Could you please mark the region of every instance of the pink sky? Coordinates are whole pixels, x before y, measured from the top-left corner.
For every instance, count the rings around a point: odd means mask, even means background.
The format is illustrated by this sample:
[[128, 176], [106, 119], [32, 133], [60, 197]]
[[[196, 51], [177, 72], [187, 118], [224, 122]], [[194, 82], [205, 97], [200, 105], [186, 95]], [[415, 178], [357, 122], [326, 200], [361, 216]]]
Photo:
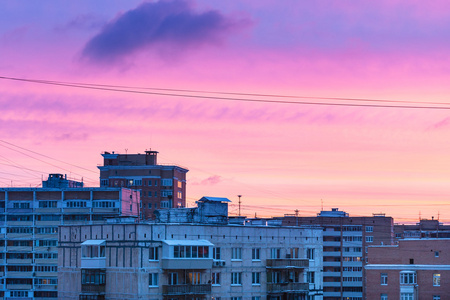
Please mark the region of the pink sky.
[[[279, 216], [299, 209], [301, 215], [313, 215], [321, 209], [339, 208], [357, 216], [383, 212], [400, 222], [417, 221], [420, 215], [424, 218], [438, 217], [445, 222], [450, 222], [449, 198], [450, 160], [450, 110], [373, 108], [256, 103], [118, 93], [0, 80], [0, 112], [1, 140], [83, 168], [78, 168], [21, 150], [41, 161], [12, 150], [13, 146], [0, 142], [0, 185], [8, 186], [35, 186], [50, 172], [68, 173], [92, 186], [98, 185], [97, 165], [102, 162], [100, 152], [107, 151], [138, 153], [150, 148], [160, 152], [159, 162], [179, 164], [188, 168], [188, 204], [206, 195], [227, 197], [236, 203], [238, 194], [243, 194], [243, 212], [250, 216]], [[286, 1], [281, 5], [272, 1], [178, 1], [157, 2], [127, 1], [78, 1], [70, 6], [62, 3], [5, 1], [0, 4], [0, 76], [102, 84], [247, 93], [400, 100], [424, 102], [448, 102], [450, 73], [450, 4], [446, 1], [434, 1], [430, 4], [422, 1], [361, 1], [347, 5], [341, 1]]]

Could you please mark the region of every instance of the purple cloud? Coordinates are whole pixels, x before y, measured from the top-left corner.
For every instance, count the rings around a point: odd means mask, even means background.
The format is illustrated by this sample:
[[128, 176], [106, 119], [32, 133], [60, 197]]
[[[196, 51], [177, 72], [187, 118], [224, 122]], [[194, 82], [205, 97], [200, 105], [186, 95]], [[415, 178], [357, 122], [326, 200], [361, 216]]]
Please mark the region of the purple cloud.
[[219, 183], [222, 182], [222, 177], [217, 175], [213, 175], [199, 182], [193, 182], [192, 185], [202, 185], [211, 186]]
[[167, 46], [173, 50], [195, 47], [206, 44], [220, 44], [224, 37], [236, 29], [248, 25], [249, 21], [237, 20], [226, 17], [219, 12], [214, 10], [199, 13], [194, 11], [190, 3], [184, 0], [170, 0], [151, 3], [143, 3], [135, 9], [128, 11], [107, 24], [100, 33], [91, 39], [85, 46], [82, 53], [83, 57], [95, 62], [110, 62], [119, 60], [139, 50], [147, 50], [152, 46], [160, 45]]

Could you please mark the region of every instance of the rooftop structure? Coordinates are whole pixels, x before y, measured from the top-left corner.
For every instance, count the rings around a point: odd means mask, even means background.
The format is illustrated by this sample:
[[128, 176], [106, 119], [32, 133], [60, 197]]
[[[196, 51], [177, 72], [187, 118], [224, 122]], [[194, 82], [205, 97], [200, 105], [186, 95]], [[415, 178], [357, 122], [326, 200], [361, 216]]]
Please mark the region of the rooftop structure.
[[45, 188], [81, 188], [85, 185], [84, 184], [83, 182], [67, 179], [67, 175], [59, 174], [49, 174], [48, 178], [46, 181], [42, 181], [42, 187]]
[[157, 159], [158, 151], [145, 151], [145, 154], [120, 154], [113, 152], [104, 152], [102, 155], [104, 159], [103, 166], [99, 166], [100, 174], [100, 185], [112, 187], [127, 187], [133, 189], [140, 190], [141, 196], [141, 219], [154, 219], [154, 212], [158, 209], [165, 209], [186, 207], [186, 177], [187, 169], [179, 166], [173, 165], [158, 164]]

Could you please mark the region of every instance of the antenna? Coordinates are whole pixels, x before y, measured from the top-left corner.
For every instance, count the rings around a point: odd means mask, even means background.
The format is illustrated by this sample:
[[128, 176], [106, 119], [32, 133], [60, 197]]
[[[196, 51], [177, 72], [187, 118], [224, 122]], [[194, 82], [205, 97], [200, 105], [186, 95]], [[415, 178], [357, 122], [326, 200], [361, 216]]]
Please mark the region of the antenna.
[[239, 216], [241, 216], [241, 199], [242, 195], [238, 195], [239, 201], [238, 200], [239, 208]]

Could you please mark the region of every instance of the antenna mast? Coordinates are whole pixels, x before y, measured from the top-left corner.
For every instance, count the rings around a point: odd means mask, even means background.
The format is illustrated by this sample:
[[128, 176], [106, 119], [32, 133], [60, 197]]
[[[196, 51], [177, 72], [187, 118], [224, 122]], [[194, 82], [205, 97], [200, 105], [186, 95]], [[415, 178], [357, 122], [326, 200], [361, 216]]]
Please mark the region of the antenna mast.
[[241, 199], [242, 195], [238, 195], [239, 201], [238, 200], [239, 208], [239, 216], [241, 216]]

